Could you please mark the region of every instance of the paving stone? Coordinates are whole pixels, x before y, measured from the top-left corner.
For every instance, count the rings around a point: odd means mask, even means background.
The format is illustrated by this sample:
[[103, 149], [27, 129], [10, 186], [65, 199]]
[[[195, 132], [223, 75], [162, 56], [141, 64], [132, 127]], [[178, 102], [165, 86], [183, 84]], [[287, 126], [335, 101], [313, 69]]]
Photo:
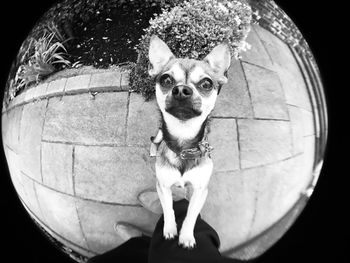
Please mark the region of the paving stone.
[[121, 73], [118, 71], [112, 71], [110, 72], [100, 73], [92, 74], [91, 78], [90, 87], [91, 88], [95, 88], [102, 87], [100, 88], [107, 87], [115, 87], [120, 88], [121, 78]]
[[244, 70], [247, 80], [253, 106], [254, 115], [256, 118], [273, 119], [280, 119], [287, 120], [289, 119], [288, 112], [284, 95], [278, 76], [275, 72], [256, 66], [245, 63], [243, 63]]
[[17, 97], [17, 104], [19, 104], [24, 103], [26, 94], [26, 91], [25, 90], [21, 92]]
[[13, 99], [10, 104], [11, 104], [11, 107], [14, 106], [18, 105], [22, 103], [24, 103], [26, 94], [26, 91], [23, 91]]
[[10, 119], [8, 117], [8, 111], [3, 113], [2, 112], [1, 119], [1, 129], [2, 143], [5, 144], [7, 143], [9, 132]]
[[23, 111], [23, 106], [21, 106], [13, 109], [9, 112], [8, 113], [8, 117], [10, 121], [9, 130], [9, 135], [7, 143], [13, 150], [19, 152], [20, 136], [21, 123]]
[[315, 134], [314, 119], [312, 112], [306, 111], [308, 110], [301, 109], [301, 113], [303, 122], [303, 135], [306, 136], [313, 135]]
[[125, 222], [134, 225], [151, 233], [153, 233], [154, 228], [159, 216], [152, 213], [141, 207], [137, 207], [121, 206], [104, 204], [83, 200], [77, 200], [77, 207], [83, 230], [89, 246], [92, 251], [98, 253], [103, 253], [121, 245], [124, 241], [117, 235], [114, 229], [114, 224], [117, 222]]
[[59, 191], [70, 194], [74, 194], [73, 187], [72, 164], [73, 166], [73, 146], [71, 145], [52, 143], [48, 143], [42, 142], [42, 169], [43, 183], [48, 186]]
[[33, 97], [35, 98], [39, 98], [43, 96], [46, 96], [47, 91], [48, 83], [44, 83], [40, 84], [38, 86], [34, 87], [34, 93]]
[[298, 64], [292, 52], [288, 46], [279, 39], [274, 36], [268, 32], [262, 33], [261, 31], [260, 36], [267, 39], [271, 38], [272, 40], [269, 45], [270, 53], [274, 61], [275, 65], [275, 70], [278, 74], [281, 80], [287, 101], [289, 103], [303, 108], [311, 111], [311, 105], [309, 96], [306, 85], [305, 80], [301, 72]]
[[250, 259], [254, 259], [265, 253], [269, 249], [287, 232], [301, 213], [305, 207], [308, 200], [303, 195], [288, 212], [279, 221], [266, 231], [265, 231], [260, 235], [249, 242], [248, 246], [242, 245], [244, 246], [234, 248], [230, 250], [222, 252], [223, 256], [242, 260], [246, 260], [251, 261]]
[[304, 155], [299, 155], [290, 159], [273, 164], [235, 171], [214, 173], [210, 181], [208, 198], [201, 213], [204, 220], [214, 227], [220, 236], [221, 244], [220, 251], [224, 251], [228, 249], [240, 245], [250, 238], [259, 234], [270, 226], [283, 216], [294, 204], [298, 199], [308, 183], [311, 173], [305, 171], [304, 159]]
[[293, 105], [302, 107], [308, 110], [311, 110], [311, 106], [309, 96], [307, 92], [307, 88], [305, 84], [305, 80], [302, 75], [300, 69], [292, 51], [290, 50], [289, 46], [282, 41], [266, 30], [260, 27], [256, 27], [255, 29], [260, 38], [264, 44], [274, 63], [274, 69], [278, 74], [280, 78], [284, 91], [286, 99], [288, 103]]
[[18, 153], [19, 151], [20, 136], [20, 132], [22, 113], [23, 108], [24, 107], [20, 106], [12, 109], [6, 113], [2, 115], [2, 133], [3, 143], [8, 146], [13, 150]]
[[22, 199], [26, 199], [26, 194], [24, 190], [24, 187], [22, 183], [21, 178], [15, 175], [13, 171], [13, 166], [12, 168], [9, 164], [9, 170], [11, 178], [11, 181], [15, 190], [17, 194], [18, 198]]
[[[311, 135], [312, 136], [305, 136], [304, 139], [304, 151], [303, 156], [304, 164], [303, 162], [304, 168], [304, 173], [309, 174], [310, 174], [314, 173], [314, 169], [315, 153], [315, 145], [316, 141], [315, 136]], [[313, 178], [310, 178], [310, 184], [312, 179]]]
[[34, 222], [34, 223], [38, 223], [41, 226], [45, 225], [43, 221], [40, 221], [39, 217], [33, 213], [34, 212], [30, 210], [28, 206], [23, 200], [24, 199], [20, 199], [20, 201], [22, 205], [30, 217]]
[[281, 82], [284, 93], [286, 99], [286, 103], [311, 111], [312, 108], [311, 103], [307, 89], [307, 87], [302, 76], [302, 75], [297, 76], [290, 71], [286, 70], [282, 68], [275, 68]]
[[41, 174], [41, 162], [40, 158], [41, 154], [41, 139], [42, 131], [45, 115], [47, 100], [34, 103], [24, 105], [22, 116], [20, 132], [20, 154], [22, 161], [21, 167], [23, 172], [35, 180], [40, 182], [42, 181]]
[[67, 80], [67, 78], [61, 78], [63, 79], [59, 79], [52, 81], [48, 84], [47, 91], [47, 95], [51, 96], [54, 95], [59, 95], [63, 94]]
[[246, 62], [264, 67], [269, 69], [273, 68], [272, 62], [264, 46], [256, 32], [256, 27], [260, 27], [257, 25], [251, 25], [251, 30], [248, 35], [246, 40], [251, 46], [251, 48], [245, 52], [241, 52], [242, 60]]
[[65, 87], [65, 93], [77, 91], [85, 91], [89, 89], [90, 80], [91, 78], [91, 74], [86, 74], [84, 75], [80, 75], [68, 78]]
[[34, 181], [22, 173], [21, 174], [20, 167], [21, 159], [19, 155], [5, 147], [5, 152], [11, 178], [11, 180], [20, 199], [28, 208], [33, 213], [39, 218], [43, 218], [36, 196], [34, 185]]
[[256, 187], [255, 172], [247, 170], [249, 171], [240, 171], [218, 172], [214, 173], [210, 179], [208, 196], [201, 213], [202, 218], [214, 228], [220, 237], [221, 244], [220, 247], [220, 251], [224, 251], [228, 249], [236, 246], [246, 241], [250, 230], [250, 224], [253, 219]]
[[[313, 85], [312, 81], [313, 77], [309, 75], [309, 73], [307, 69], [307, 65], [302, 61], [301, 57], [298, 53], [294, 48], [290, 48], [296, 60], [297, 64], [299, 67], [292, 71], [288, 71], [286, 72], [290, 74], [298, 81], [294, 81], [295, 85], [300, 86], [301, 92], [302, 93], [298, 96], [302, 96], [300, 101], [298, 101], [298, 105], [310, 111], [312, 107], [311, 102], [312, 100], [316, 101], [316, 94], [310, 90]], [[291, 93], [293, 91], [286, 91], [286, 97], [287, 93]], [[292, 96], [292, 94], [287, 94], [290, 96]]]
[[90, 144], [124, 143], [125, 137], [125, 125], [127, 101], [127, 93], [102, 93], [95, 96], [93, 100], [89, 94], [83, 94], [71, 96], [65, 96], [61, 99], [57, 98], [51, 98], [49, 102], [44, 129], [43, 138], [46, 140], [71, 142], [75, 143]]
[[121, 79], [120, 86], [121, 90], [129, 90], [129, 85], [130, 81], [129, 77], [130, 75], [130, 71], [124, 71], [122, 72], [121, 73]]
[[303, 119], [301, 109], [297, 107], [289, 105], [288, 107], [290, 119], [292, 136], [293, 146], [293, 154], [295, 154], [302, 153], [304, 148], [304, 138], [303, 140], [304, 132]]
[[35, 87], [33, 87], [31, 88], [26, 90], [25, 97], [25, 102], [28, 102], [34, 99], [36, 91]]
[[150, 137], [156, 135], [160, 126], [160, 115], [157, 104], [156, 100], [146, 101], [144, 99], [140, 94], [130, 93], [130, 100], [127, 127], [127, 145], [137, 145], [150, 146]]
[[137, 198], [137, 194], [143, 190], [155, 186], [155, 174], [153, 170], [154, 162], [149, 156], [148, 150], [144, 148], [134, 147], [114, 147], [76, 146], [75, 151], [74, 173], [75, 181], [75, 191], [77, 195], [88, 199], [125, 204], [138, 204]]
[[293, 70], [298, 69], [295, 59], [288, 45], [267, 30], [261, 27], [257, 26], [255, 29], [257, 34], [261, 40], [267, 51], [272, 60], [275, 67], [281, 67], [287, 70]]
[[222, 117], [252, 117], [253, 115], [252, 107], [251, 102], [249, 96], [248, 88], [242, 68], [241, 62], [237, 61], [232, 61], [231, 66], [228, 71], [228, 83], [223, 86], [220, 93], [217, 98], [216, 104], [212, 115]]
[[242, 168], [246, 168], [275, 162], [290, 157], [292, 153], [292, 143], [290, 123], [285, 121], [249, 120], [237, 120], [239, 135], [240, 155]]
[[237, 130], [236, 121], [233, 119], [213, 119], [210, 124], [210, 128], [209, 139], [210, 144], [214, 149], [212, 155], [213, 160], [214, 164], [214, 171], [222, 171], [235, 170], [239, 169], [239, 154], [237, 138]]
[[308, 171], [305, 170], [304, 157], [303, 155], [299, 155], [290, 159], [260, 168], [256, 171], [256, 175], [259, 177], [259, 181], [257, 191], [257, 200], [255, 208], [255, 216], [251, 228], [250, 237], [253, 237], [270, 227], [289, 211], [298, 200], [310, 180], [312, 174]]
[[79, 222], [79, 220], [75, 203], [75, 197], [69, 196], [49, 189], [41, 185], [36, 185], [37, 194], [41, 210], [45, 218], [44, 222], [54, 231], [66, 239], [82, 247], [87, 248], [87, 245], [82, 232]]
[[27, 205], [28, 209], [37, 217], [41, 220], [45, 220], [44, 219], [38, 200], [36, 190], [36, 188], [38, 184], [25, 174], [21, 173], [21, 179], [23, 183], [23, 190], [26, 196], [22, 197], [23, 202]]
[[82, 255], [89, 258], [97, 255], [97, 254], [91, 251], [86, 247], [87, 248], [83, 248], [79, 246], [74, 243], [70, 242], [71, 241], [64, 238], [63, 238], [47, 226], [43, 224], [40, 224], [40, 221], [39, 223], [45, 230], [49, 235], [59, 242], [65, 246]]
[[26, 195], [24, 189], [21, 171], [20, 170], [20, 164], [21, 160], [19, 155], [10, 149], [6, 146], [4, 146], [4, 150], [8, 168], [9, 173], [13, 184], [16, 190], [18, 195], [22, 198], [26, 198]]

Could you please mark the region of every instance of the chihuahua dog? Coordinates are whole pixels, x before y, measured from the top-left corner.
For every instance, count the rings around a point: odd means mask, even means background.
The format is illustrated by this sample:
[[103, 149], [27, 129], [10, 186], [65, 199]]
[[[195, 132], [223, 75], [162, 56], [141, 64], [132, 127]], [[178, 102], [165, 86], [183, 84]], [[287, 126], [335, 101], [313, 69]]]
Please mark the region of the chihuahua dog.
[[209, 116], [215, 105], [216, 99], [222, 85], [227, 82], [226, 72], [230, 66], [231, 60], [229, 45], [223, 43], [217, 46], [202, 60], [197, 60], [185, 58], [176, 58], [166, 44], [154, 34], [150, 40], [149, 51], [148, 55], [150, 64], [149, 75], [155, 79], [156, 99], [161, 113], [162, 125], [157, 135], [150, 138], [156, 147], [156, 162], [155, 166], [157, 182], [156, 186], [163, 211], [164, 219], [163, 236], [167, 239], [172, 239], [178, 234], [173, 207], [171, 186], [175, 185], [183, 187], [189, 183], [193, 186], [193, 193], [190, 199], [188, 209], [179, 234], [179, 245], [189, 249], [193, 248], [196, 243], [194, 236], [194, 226], [208, 194], [208, 184], [213, 168], [213, 164], [210, 154], [211, 148], [207, 140]]

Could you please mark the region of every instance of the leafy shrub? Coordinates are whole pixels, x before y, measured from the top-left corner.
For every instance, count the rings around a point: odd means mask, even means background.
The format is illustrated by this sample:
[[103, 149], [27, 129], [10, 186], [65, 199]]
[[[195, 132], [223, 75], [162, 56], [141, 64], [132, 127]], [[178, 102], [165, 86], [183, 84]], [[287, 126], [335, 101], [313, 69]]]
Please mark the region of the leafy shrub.
[[138, 54], [138, 60], [135, 66], [130, 73], [131, 86], [132, 90], [142, 93], [146, 99], [152, 98], [154, 94], [154, 84], [148, 75], [148, 49], [150, 38], [154, 33], [167, 43], [176, 57], [188, 57], [194, 59], [202, 59], [218, 44], [222, 42], [228, 42], [234, 57], [239, 58], [239, 52], [247, 48], [247, 44], [245, 39], [250, 29], [251, 15], [251, 9], [245, 0], [189, 0], [178, 4], [172, 8], [163, 8], [162, 13], [150, 20], [150, 26], [146, 29], [137, 48]]
[[38, 82], [40, 80], [56, 71], [56, 67], [65, 66], [69, 66], [70, 62], [64, 58], [65, 53], [67, 52], [63, 44], [56, 40], [62, 39], [62, 35], [58, 35], [54, 31], [50, 33], [44, 32], [43, 36], [38, 39], [31, 38], [30, 43], [29, 41], [28, 49], [25, 54], [30, 54], [27, 62], [19, 66], [16, 74], [15, 79], [16, 91], [17, 91], [30, 84], [34, 82]]
[[30, 37], [26, 38], [22, 44], [16, 58], [15, 65], [14, 65], [17, 69], [21, 65], [28, 64], [32, 57], [35, 52], [35, 47], [38, 45], [35, 45], [35, 40], [43, 37], [52, 34], [52, 38], [51, 42], [59, 42], [64, 44], [71, 39], [62, 34], [57, 25], [53, 21], [49, 21], [39, 26], [34, 27], [30, 34]]
[[153, 6], [173, 6], [176, 2], [184, 0], [83, 0], [63, 0], [55, 5], [47, 11], [41, 19], [43, 21], [54, 19], [55, 23], [60, 26], [66, 23], [75, 23], [88, 20], [95, 17], [97, 12], [109, 12], [114, 9], [123, 9], [125, 6], [127, 9], [131, 8], [144, 10], [148, 9]]
[[56, 24], [52, 21], [47, 21], [39, 26], [34, 27], [27, 38], [23, 42], [11, 67], [5, 89], [4, 100], [6, 105], [26, 87], [31, 84], [39, 81], [50, 74], [59, 70], [64, 67], [70, 65], [70, 61], [65, 58], [66, 52], [65, 43], [70, 39], [63, 35]]

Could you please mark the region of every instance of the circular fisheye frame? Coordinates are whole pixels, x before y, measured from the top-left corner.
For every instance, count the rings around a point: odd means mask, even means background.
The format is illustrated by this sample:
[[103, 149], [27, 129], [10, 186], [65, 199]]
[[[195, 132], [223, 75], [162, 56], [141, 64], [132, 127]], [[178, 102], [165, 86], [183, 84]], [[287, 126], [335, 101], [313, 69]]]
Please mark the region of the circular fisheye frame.
[[[145, 1], [65, 0], [56, 4], [43, 15], [24, 41], [11, 67], [5, 90], [2, 111], [2, 134], [4, 149], [12, 181], [22, 203], [30, 216], [49, 239], [79, 263], [116, 248], [125, 243], [128, 238], [140, 235], [157, 236], [165, 242], [179, 242], [179, 251], [189, 248], [200, 249], [201, 239], [192, 231], [198, 215], [217, 232], [221, 244], [219, 250], [222, 256], [244, 260], [257, 258], [279, 240], [298, 217], [316, 186], [321, 169], [326, 145], [328, 124], [324, 91], [317, 63], [307, 43], [293, 21], [273, 0], [149, 0]], [[173, 101], [171, 91], [156, 93], [156, 82], [149, 74], [150, 68], [158, 74], [168, 71], [172, 78], [161, 77], [162, 86], [188, 87], [187, 83], [196, 83], [205, 76], [211, 76], [195, 88], [209, 90], [213, 84], [226, 82], [217, 96], [213, 92], [204, 96], [199, 92], [185, 92], [186, 100]], [[229, 45], [231, 60], [215, 47], [224, 42]], [[163, 105], [170, 105], [173, 111], [187, 113], [195, 110], [199, 114], [168, 114]], [[187, 217], [179, 219], [179, 204], [187, 204]], [[166, 227], [156, 228], [160, 215], [164, 211]], [[176, 230], [175, 220], [185, 220]], [[201, 63], [204, 58], [210, 63]]]

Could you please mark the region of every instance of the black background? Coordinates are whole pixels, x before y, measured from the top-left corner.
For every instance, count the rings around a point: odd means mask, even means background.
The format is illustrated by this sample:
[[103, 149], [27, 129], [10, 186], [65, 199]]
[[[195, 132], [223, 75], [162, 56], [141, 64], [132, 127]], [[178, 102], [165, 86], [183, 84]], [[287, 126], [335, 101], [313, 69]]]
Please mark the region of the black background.
[[[304, 35], [312, 50], [318, 62], [325, 85], [329, 114], [329, 139], [325, 163], [316, 189], [304, 211], [292, 227], [282, 239], [255, 262], [338, 262], [350, 262], [347, 249], [350, 244], [350, 240], [348, 232], [350, 222], [347, 217], [350, 199], [347, 195], [349, 186], [345, 182], [349, 173], [345, 168], [348, 147], [344, 146], [347, 141], [345, 136], [347, 119], [345, 113], [348, 113], [345, 93], [349, 87], [342, 73], [347, 66], [345, 56], [349, 48], [347, 37], [349, 30], [345, 28], [346, 9], [339, 5], [339, 1], [276, 1], [283, 9], [292, 18]], [[53, 246], [33, 223], [18, 200], [11, 183], [3, 151], [1, 148], [0, 216], [0, 262], [28, 262], [33, 263], [52, 262], [68, 263], [72, 261]], [[1, 31], [0, 50], [1, 62], [1, 87], [4, 87], [10, 66], [22, 42], [40, 15], [55, 2], [51, 0], [41, 1], [31, 1], [19, 0], [17, 1], [1, 1], [0, 7]]]

